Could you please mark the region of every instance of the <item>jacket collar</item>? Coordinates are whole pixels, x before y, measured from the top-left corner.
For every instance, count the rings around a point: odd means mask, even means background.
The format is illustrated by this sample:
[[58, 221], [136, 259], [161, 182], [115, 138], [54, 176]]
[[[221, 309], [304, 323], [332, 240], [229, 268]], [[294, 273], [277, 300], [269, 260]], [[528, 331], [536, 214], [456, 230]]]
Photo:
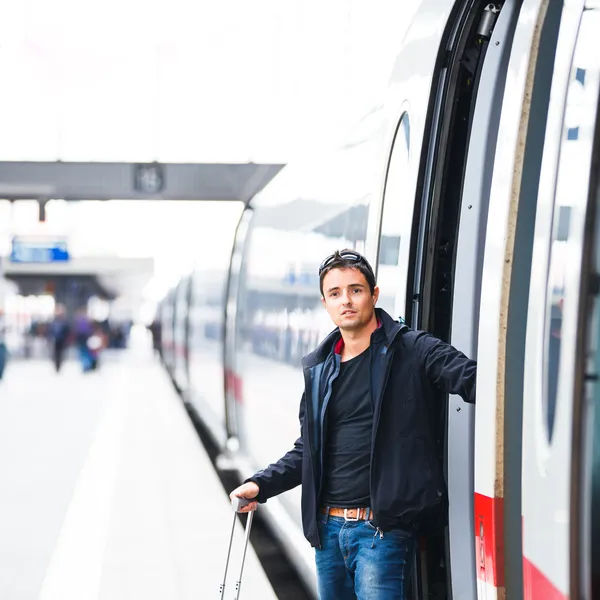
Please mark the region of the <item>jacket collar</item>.
[[[408, 326], [402, 321], [396, 321], [386, 312], [383, 309], [377, 308], [375, 309], [378, 322], [378, 328], [371, 334], [371, 344], [383, 343], [388, 346], [392, 344], [397, 335], [401, 332], [408, 330]], [[304, 368], [310, 368], [325, 361], [330, 354], [336, 351], [336, 348], [342, 338], [338, 327], [325, 337], [325, 338], [315, 350], [303, 358], [302, 363]]]

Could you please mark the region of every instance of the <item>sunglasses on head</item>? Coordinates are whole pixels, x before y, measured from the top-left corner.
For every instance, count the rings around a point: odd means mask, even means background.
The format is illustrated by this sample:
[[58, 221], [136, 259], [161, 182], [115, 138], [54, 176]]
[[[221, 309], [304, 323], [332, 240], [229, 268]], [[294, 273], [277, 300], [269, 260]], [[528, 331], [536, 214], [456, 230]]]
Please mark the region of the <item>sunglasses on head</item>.
[[362, 263], [371, 271], [372, 271], [366, 260], [362, 255], [357, 252], [353, 251], [344, 251], [332, 254], [323, 260], [319, 268], [319, 277], [327, 267], [333, 263], [333, 262], [338, 256], [344, 260], [348, 262], [355, 263]]

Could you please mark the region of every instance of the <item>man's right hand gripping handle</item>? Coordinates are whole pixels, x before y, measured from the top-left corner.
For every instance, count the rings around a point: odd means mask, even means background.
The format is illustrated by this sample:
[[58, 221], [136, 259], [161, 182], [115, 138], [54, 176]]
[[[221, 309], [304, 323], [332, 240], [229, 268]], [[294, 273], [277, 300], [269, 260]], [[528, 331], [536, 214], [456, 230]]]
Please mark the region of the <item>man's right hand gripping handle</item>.
[[[230, 495], [231, 502], [236, 497], [251, 500], [259, 495], [259, 486], [253, 482], [247, 482], [232, 491]], [[258, 506], [258, 501], [252, 501], [246, 506], [240, 508], [239, 512], [244, 513], [256, 510]]]

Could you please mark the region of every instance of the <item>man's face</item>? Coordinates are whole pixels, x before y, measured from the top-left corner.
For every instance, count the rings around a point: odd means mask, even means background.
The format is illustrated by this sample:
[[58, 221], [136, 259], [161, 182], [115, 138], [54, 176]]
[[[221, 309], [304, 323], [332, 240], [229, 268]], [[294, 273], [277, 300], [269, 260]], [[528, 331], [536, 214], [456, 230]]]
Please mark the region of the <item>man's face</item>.
[[380, 290], [376, 286], [371, 296], [370, 288], [364, 275], [356, 268], [335, 268], [328, 272], [323, 279], [323, 303], [332, 320], [341, 330], [356, 331], [368, 324], [373, 316], [374, 308]]

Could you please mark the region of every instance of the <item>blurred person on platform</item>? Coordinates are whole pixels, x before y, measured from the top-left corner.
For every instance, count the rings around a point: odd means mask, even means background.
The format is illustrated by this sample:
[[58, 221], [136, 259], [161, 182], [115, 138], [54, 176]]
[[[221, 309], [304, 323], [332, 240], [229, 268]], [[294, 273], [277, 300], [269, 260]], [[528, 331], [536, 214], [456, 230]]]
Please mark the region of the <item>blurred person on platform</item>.
[[53, 321], [50, 324], [48, 333], [52, 347], [52, 356], [56, 372], [59, 372], [64, 359], [65, 352], [68, 346], [70, 333], [71, 329], [66, 314], [65, 307], [61, 304], [57, 304]]
[[162, 360], [162, 355], [161, 351], [162, 345], [162, 325], [160, 319], [156, 316], [152, 323], [148, 327], [151, 333], [152, 337], [153, 349]]
[[80, 361], [84, 372], [90, 371], [94, 366], [94, 357], [88, 345], [88, 342], [94, 333], [94, 327], [86, 311], [82, 309], [77, 312], [74, 325], [74, 333], [75, 343], [77, 348]]
[[88, 339], [86, 344], [88, 352], [89, 363], [87, 366], [87, 370], [96, 370], [99, 365], [99, 358], [102, 351], [107, 346], [107, 337], [100, 326], [95, 325], [92, 335]]
[[0, 380], [2, 380], [4, 372], [8, 358], [8, 351], [6, 343], [6, 324], [4, 312], [2, 308], [0, 308]]

